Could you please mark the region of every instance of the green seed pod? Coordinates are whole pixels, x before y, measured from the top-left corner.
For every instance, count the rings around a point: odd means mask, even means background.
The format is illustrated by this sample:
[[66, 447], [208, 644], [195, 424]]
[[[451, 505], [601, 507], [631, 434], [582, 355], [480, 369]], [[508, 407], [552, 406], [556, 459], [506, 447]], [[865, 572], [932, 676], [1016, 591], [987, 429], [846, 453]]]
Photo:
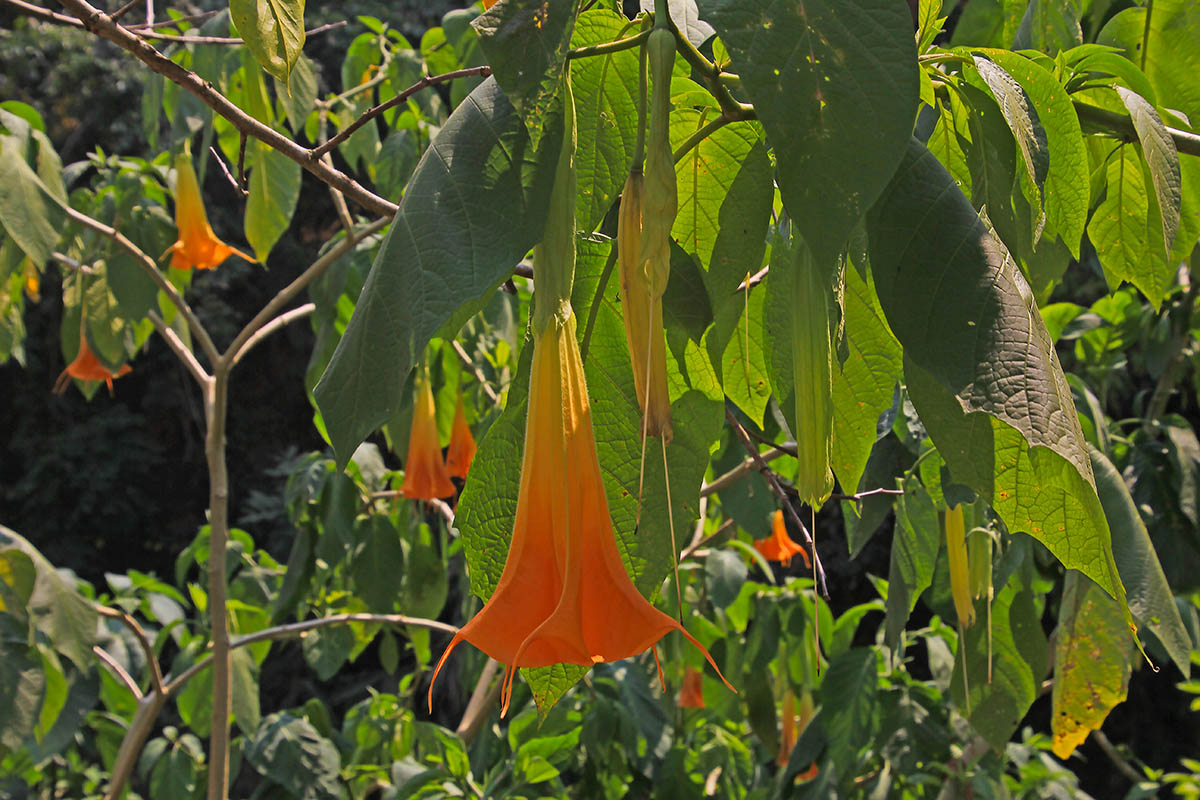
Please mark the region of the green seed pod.
[[832, 368], [833, 348], [829, 309], [829, 294], [806, 246], [799, 246], [793, 271], [792, 298], [792, 358], [795, 398], [795, 433], [797, 444], [799, 468], [795, 485], [801, 500], [818, 509], [833, 491], [834, 479], [831, 467], [833, 434]]
[[993, 599], [992, 570], [992, 538], [988, 531], [981, 529], [974, 529], [967, 538], [971, 596], [975, 599], [986, 598], [989, 602]]
[[661, 298], [667, 286], [670, 261], [670, 234], [677, 212], [677, 190], [673, 156], [669, 138], [670, 84], [675, 52], [675, 38], [668, 30], [656, 29], [651, 33], [646, 46], [652, 89], [646, 147], [645, 182], [642, 213], [642, 260], [653, 298]]

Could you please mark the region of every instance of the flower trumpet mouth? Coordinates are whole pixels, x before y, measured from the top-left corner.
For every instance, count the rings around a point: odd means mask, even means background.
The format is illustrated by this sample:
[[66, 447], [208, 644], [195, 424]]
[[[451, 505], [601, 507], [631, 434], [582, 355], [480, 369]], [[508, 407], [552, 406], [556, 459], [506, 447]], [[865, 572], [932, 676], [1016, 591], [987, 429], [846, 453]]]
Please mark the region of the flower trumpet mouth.
[[197, 178], [189, 156], [185, 153], [179, 155], [176, 164], [175, 218], [179, 239], [166, 251], [172, 254], [170, 267], [177, 269], [210, 269], [216, 267], [232, 255], [236, 255], [250, 262], [255, 262], [254, 258], [241, 251], [227, 245], [215, 235], [208, 221]]
[[804, 548], [791, 539], [787, 532], [784, 513], [781, 508], [773, 514], [772, 534], [768, 539], [754, 541], [754, 547], [766, 560], [781, 562], [785, 567], [789, 566], [794, 555], [800, 555], [804, 562], [806, 568], [811, 568], [811, 562], [808, 554]]
[[91, 350], [87, 343], [86, 337], [81, 329], [80, 346], [77, 356], [58, 376], [52, 390], [56, 394], [64, 394], [72, 378], [87, 381], [104, 381], [111, 395], [113, 391], [113, 380], [121, 377], [131, 372], [131, 368], [128, 364], [122, 365], [115, 374], [102, 364]]
[[461, 391], [458, 395], [455, 415], [452, 426], [451, 436], [446, 456], [446, 467], [450, 476], [465, 479], [477, 450], [476, 443], [466, 419]]
[[584, 665], [630, 657], [652, 647], [667, 633], [676, 629], [701, 650], [710, 664], [720, 673], [708, 652], [676, 620], [655, 608], [637, 591], [621, 559], [611, 521], [596, 449], [585, 377], [575, 334], [576, 321], [569, 309], [565, 318], [554, 317], [535, 338], [520, 487], [511, 545], [498, 585], [483, 609], [454, 636], [437, 665], [433, 679], [457, 644], [466, 640], [507, 666], [502, 693], [503, 714], [510, 703], [514, 669], [565, 663]]

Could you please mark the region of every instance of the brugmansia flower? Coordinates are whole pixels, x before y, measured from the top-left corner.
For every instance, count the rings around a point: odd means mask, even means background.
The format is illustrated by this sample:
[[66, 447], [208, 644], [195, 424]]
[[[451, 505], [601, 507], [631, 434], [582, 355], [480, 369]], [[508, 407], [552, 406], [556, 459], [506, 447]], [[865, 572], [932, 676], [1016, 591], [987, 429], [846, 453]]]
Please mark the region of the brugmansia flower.
[[414, 406], [411, 424], [407, 459], [405, 463], [405, 479], [401, 489], [403, 496], [410, 499], [430, 500], [452, 496], [456, 491], [449, 478], [440, 448], [433, 395], [428, 376], [423, 370], [419, 370], [414, 383]]
[[474, 438], [466, 421], [462, 395], [460, 391], [457, 400], [456, 410], [451, 432], [451, 436], [446, 456], [446, 469], [451, 476], [465, 479], [477, 449]]
[[700, 670], [690, 666], [686, 667], [681, 688], [679, 692], [677, 704], [682, 708], [705, 708], [702, 690], [702, 674]]
[[595, 442], [585, 378], [576, 337], [576, 320], [568, 304], [538, 333], [534, 341], [523, 461], [513, 536], [505, 565], [495, 590], [481, 611], [454, 636], [437, 664], [434, 680], [453, 648], [464, 639], [507, 666], [502, 693], [503, 713], [507, 711], [515, 668], [542, 667], [560, 663], [584, 665], [627, 658], [653, 647], [668, 631], [679, 630], [717, 668], [708, 652], [673, 618], [656, 609], [637, 591], [620, 557], [610, 517]]
[[785, 566], [789, 566], [793, 555], [801, 555], [807, 569], [812, 567], [809, 556], [803, 547], [792, 540], [787, 532], [783, 510], [778, 510], [773, 514], [772, 534], [768, 539], [754, 541], [754, 547], [767, 561], [779, 561]]
[[252, 263], [255, 258], [227, 245], [217, 238], [208, 222], [197, 178], [189, 155], [181, 152], [176, 161], [175, 219], [179, 238], [168, 250], [172, 254], [171, 267], [177, 269], [212, 269], [234, 254]]
[[[797, 741], [814, 715], [814, 707], [811, 694], [807, 689], [803, 690], [799, 702], [799, 708], [796, 708], [796, 698], [791, 689], [786, 689], [784, 695], [781, 722], [780, 746], [775, 763], [781, 768], [786, 766]], [[795, 782], [807, 781], [815, 777], [818, 771], [817, 765], [814, 763], [805, 771], [796, 775]]]
[[958, 621], [963, 628], [970, 627], [976, 618], [972, 601], [965, 534], [965, 525], [962, 505], [957, 505], [945, 511], [944, 524], [952, 595]]
[[113, 391], [113, 380], [131, 372], [131, 368], [128, 364], [122, 365], [115, 374], [102, 364], [90, 349], [86, 341], [86, 337], [81, 330], [81, 339], [78, 354], [72, 363], [67, 366], [59, 375], [53, 387], [53, 392], [57, 394], [64, 394], [72, 378], [89, 381], [104, 381], [107, 385], [110, 395]]

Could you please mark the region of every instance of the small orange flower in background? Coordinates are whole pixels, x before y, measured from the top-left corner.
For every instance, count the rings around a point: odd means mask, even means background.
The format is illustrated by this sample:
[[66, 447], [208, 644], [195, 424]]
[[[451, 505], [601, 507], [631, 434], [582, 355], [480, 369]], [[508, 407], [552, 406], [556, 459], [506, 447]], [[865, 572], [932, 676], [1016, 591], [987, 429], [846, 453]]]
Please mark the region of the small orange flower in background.
[[128, 364], [124, 365], [114, 374], [98, 360], [87, 344], [86, 337], [81, 330], [80, 348], [76, 357], [59, 375], [53, 387], [53, 392], [57, 394], [64, 394], [72, 378], [89, 381], [104, 381], [107, 385], [109, 392], [113, 394], [113, 380], [131, 372], [131, 368]]
[[453, 496], [456, 490], [448, 475], [439, 442], [434, 401], [427, 373], [419, 369], [414, 386], [414, 404], [405, 469], [405, 478], [401, 488], [403, 496], [410, 499], [430, 500]]
[[[796, 697], [789, 688], [785, 692], [782, 706], [780, 746], [776, 761], [777, 766], [781, 768], [786, 767], [796, 743], [814, 715], [814, 706], [811, 694], [807, 689], [803, 690], [799, 702], [799, 708], [796, 708]], [[816, 777], [818, 770], [815, 762], [807, 770], [796, 775], [795, 782], [799, 783]]]
[[446, 469], [451, 476], [465, 479], [476, 452], [476, 443], [466, 420], [462, 395], [460, 391], [458, 395], [455, 416], [453, 421], [450, 440], [446, 456]]
[[673, 618], [656, 609], [636, 589], [621, 559], [611, 521], [597, 453], [585, 378], [576, 336], [576, 320], [567, 305], [564, 319], [557, 314], [534, 339], [524, 453], [513, 536], [505, 565], [495, 590], [485, 605], [452, 639], [436, 667], [434, 680], [453, 649], [464, 639], [507, 666], [502, 693], [502, 714], [507, 713], [515, 668], [542, 667], [560, 663], [584, 665], [627, 658], [653, 647], [667, 633], [676, 629], [699, 648], [716, 670], [710, 654]]
[[179, 238], [168, 250], [172, 255], [170, 266], [175, 269], [212, 269], [234, 254], [250, 262], [254, 262], [255, 258], [227, 245], [217, 238], [208, 222], [196, 174], [188, 154], [181, 152], [176, 161], [175, 219]]
[[682, 708], [705, 708], [702, 689], [703, 681], [702, 672], [698, 669], [688, 666], [685, 670], [682, 685], [678, 697], [678, 706]]
[[789, 566], [793, 556], [798, 554], [802, 557], [806, 568], [811, 568], [811, 562], [808, 554], [802, 546], [793, 541], [787, 533], [785, 519], [783, 510], [777, 510], [773, 515], [772, 534], [768, 539], [754, 541], [754, 548], [769, 561], [779, 561], [785, 566]]

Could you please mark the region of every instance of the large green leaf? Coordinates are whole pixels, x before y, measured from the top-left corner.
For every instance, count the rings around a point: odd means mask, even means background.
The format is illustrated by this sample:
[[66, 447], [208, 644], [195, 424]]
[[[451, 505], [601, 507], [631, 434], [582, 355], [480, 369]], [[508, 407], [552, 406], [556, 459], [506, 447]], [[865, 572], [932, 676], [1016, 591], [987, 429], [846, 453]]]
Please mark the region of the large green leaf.
[[[629, 49], [604, 55], [576, 60], [572, 65], [571, 76], [576, 106], [577, 147], [575, 160], [578, 180], [577, 229], [590, 232], [601, 221], [621, 188], [629, 171], [636, 136], [639, 69], [637, 50]], [[571, 42], [575, 48], [614, 40], [625, 29], [627, 22], [621, 15], [605, 9], [594, 9], [579, 16]]]
[[1165, 248], [1168, 254], [1173, 246], [1180, 222], [1181, 190], [1181, 178], [1178, 151], [1158, 113], [1149, 102], [1140, 95], [1121, 86], [1115, 86], [1116, 90], [1133, 121], [1156, 195], [1161, 218]]
[[[640, 529], [636, 527], [641, 449], [641, 422], [614, 282], [609, 282], [592, 334], [586, 366], [596, 442], [613, 526], [624, 562], [640, 592], [650, 597], [672, 567], [671, 543], [659, 440], [648, 440]], [[491, 595], [504, 567], [516, 510], [525, 426], [531, 345], [527, 343], [503, 413], [483, 437], [455, 515], [469, 566], [472, 592], [485, 599]], [[674, 438], [667, 449], [676, 544], [682, 547], [697, 513], [700, 482], [708, 462], [708, 449], [719, 433], [722, 416], [720, 404], [688, 390], [671, 403]], [[610, 246], [609, 241], [580, 240], [576, 272], [575, 303], [582, 307], [593, 295]], [[540, 709], [547, 710], [587, 669], [561, 665], [544, 669], [524, 670]]]
[[1037, 49], [1052, 55], [1080, 44], [1083, 38], [1080, 20], [1083, 3], [1079, 0], [1030, 0], [1011, 44], [1013, 49]]
[[700, 4], [702, 15], [714, 24], [777, 155], [778, 177], [785, 205], [811, 247], [818, 262], [833, 263], [851, 230], [885, 186], [901, 159], [919, 99], [919, 83], [911, 18], [905, 5], [888, 0], [706, 0]]
[[1047, 234], [1058, 234], [1073, 255], [1077, 259], [1088, 210], [1088, 160], [1077, 115], [1066, 91], [1050, 72], [1030, 59], [1009, 51], [989, 51], [988, 56], [1016, 81], [1032, 103], [1045, 138], [1048, 160], [1044, 188]]
[[904, 493], [896, 499], [896, 522], [891, 551], [888, 585], [885, 642], [891, 648], [897, 647], [903, 630], [918, 598], [931, 584], [941, 539], [941, 532], [937, 510], [929, 494], [915, 477], [910, 477], [903, 486]]
[[430, 339], [463, 303], [481, 298], [502, 280], [541, 237], [559, 146], [547, 136], [539, 163], [518, 115], [493, 80], [485, 81], [456, 109], [422, 157], [401, 202], [397, 216], [372, 267], [353, 317], [314, 393], [340, 464], [344, 464], [359, 443], [400, 407], [408, 374]]
[[300, 56], [305, 40], [304, 18], [305, 0], [230, 0], [229, 6], [232, 19], [249, 50], [258, 62], [269, 74], [286, 83], [293, 67]]
[[1121, 282], [1127, 280], [1143, 292], [1149, 301], [1157, 308], [1174, 281], [1175, 270], [1167, 261], [1161, 245], [1155, 247], [1155, 241], [1161, 234], [1150, 226], [1159, 227], [1150, 212], [1150, 190], [1141, 159], [1133, 145], [1124, 144], [1112, 155], [1105, 168], [1106, 192], [1104, 199], [1096, 208], [1088, 225], [1088, 235], [1094, 246], [1111, 288], [1115, 289]]
[[301, 169], [298, 163], [263, 143], [256, 141], [251, 144], [249, 190], [244, 221], [245, 233], [258, 261], [265, 264], [271, 249], [289, 226], [299, 198], [301, 179]]
[[892, 406], [894, 389], [902, 374], [902, 358], [899, 344], [888, 328], [872, 286], [861, 278], [855, 268], [847, 268], [845, 272], [843, 303], [844, 333], [848, 356], [833, 373], [834, 426], [833, 469], [845, 493], [852, 494], [862, 488], [879, 487], [860, 487], [860, 482], [873, 446], [878, 439], [877, 424], [880, 415]]
[[1099, 729], [1110, 710], [1125, 699], [1130, 675], [1133, 651], [1119, 605], [1080, 573], [1072, 572], [1067, 575], [1059, 616], [1059, 625], [1055, 638], [1055, 669], [1052, 718], [1053, 750], [1058, 757], [1066, 759], [1092, 730]]
[[503, 0], [474, 20], [472, 24], [479, 36], [479, 42], [497, 81], [525, 123], [534, 148], [539, 148], [550, 110], [555, 106], [578, 12], [583, 0]]
[[341, 760], [335, 744], [321, 735], [307, 718], [294, 716], [286, 712], [279, 712], [263, 720], [257, 732], [247, 740], [244, 751], [245, 758], [257, 771], [296, 797], [305, 800], [340, 800], [346, 795], [339, 779]]
[[1023, 587], [1018, 575], [1014, 575], [996, 594], [989, 611], [985, 597], [976, 602], [976, 624], [966, 630], [959, 643], [966, 656], [965, 690], [962, 652], [957, 655], [951, 681], [951, 695], [979, 734], [998, 751], [1002, 750], [1037, 696], [1040, 683], [1048, 667], [1048, 648], [1031, 591]]
[[1190, 668], [1189, 654], [1193, 646], [1191, 639], [1183, 624], [1179, 611], [1146, 527], [1123, 478], [1106, 456], [1094, 447], [1089, 447], [1098, 493], [1112, 532], [1114, 554], [1117, 566], [1128, 594], [1129, 607], [1137, 623], [1151, 631], [1183, 674], [1188, 676]]
[[38, 265], [45, 264], [58, 241], [62, 215], [51, 187], [47, 185], [27, 160], [27, 149], [32, 146], [30, 128], [27, 122], [11, 112], [0, 110], [0, 227]]
[[991, 233], [941, 164], [914, 139], [903, 164], [872, 212], [869, 226], [872, 269], [881, 306], [904, 351], [905, 371], [913, 401], [956, 478], [984, 494], [1013, 530], [1026, 530], [1045, 543], [1065, 565], [1080, 569], [1114, 594], [1122, 591], [1112, 560], [1108, 529], [1096, 493], [1086, 446], [1067, 383], [1027, 283], [1001, 243]]
[[854, 773], [849, 771], [856, 763], [859, 751], [869, 743], [875, 714], [878, 673], [876, 651], [871, 648], [852, 648], [832, 661], [821, 685], [819, 698], [823, 709], [824, 728], [828, 739], [829, 754], [840, 776], [845, 777]]

